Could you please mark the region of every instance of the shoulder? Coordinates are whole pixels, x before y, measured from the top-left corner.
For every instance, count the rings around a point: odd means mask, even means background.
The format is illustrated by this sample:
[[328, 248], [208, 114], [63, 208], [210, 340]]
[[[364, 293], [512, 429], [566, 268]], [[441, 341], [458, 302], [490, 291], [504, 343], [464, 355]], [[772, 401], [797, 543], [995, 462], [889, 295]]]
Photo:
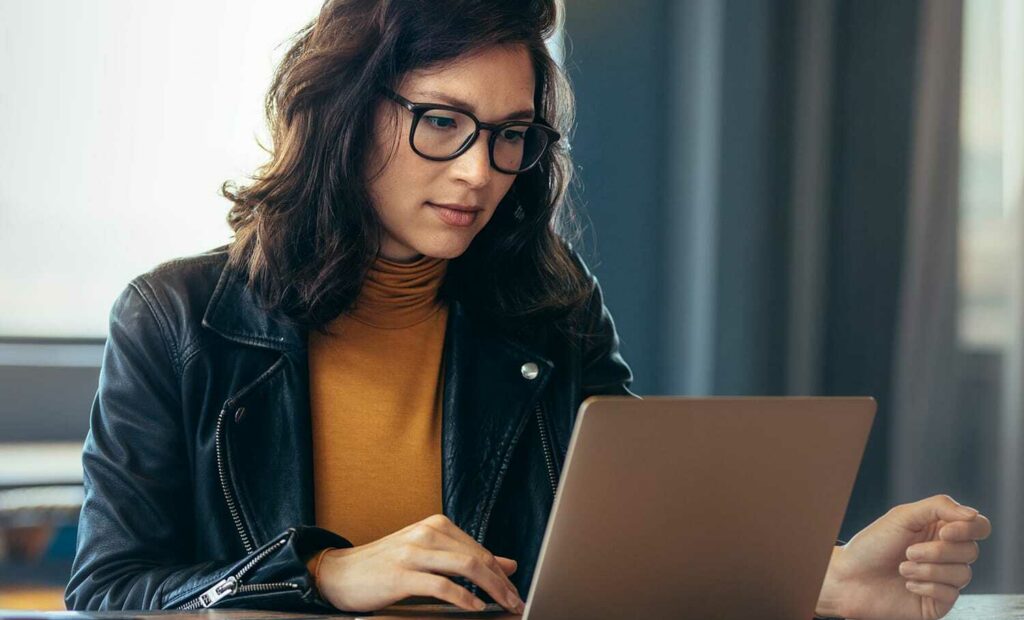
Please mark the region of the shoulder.
[[584, 259], [580, 250], [574, 247], [570, 241], [563, 239], [562, 242], [568, 254], [574, 263], [582, 280], [588, 283], [588, 287], [593, 294], [593, 289], [598, 288], [598, 282], [596, 277]]
[[602, 314], [606, 314], [607, 310], [604, 306], [603, 294], [597, 277], [590, 268], [579, 249], [574, 247], [571, 241], [561, 238], [562, 244], [575, 265], [579, 279], [583, 284], [585, 291], [585, 300], [580, 309], [586, 324], [591, 325], [596, 321], [600, 320]]
[[175, 306], [186, 302], [199, 303], [208, 302], [216, 287], [227, 262], [228, 255], [227, 246], [223, 246], [198, 254], [176, 258], [163, 262], [147, 272], [136, 276], [129, 285], [136, 288], [145, 296], [168, 307]]
[[177, 317], [196, 317], [200, 320], [216, 288], [227, 263], [227, 245], [201, 253], [173, 259], [162, 263], [145, 273], [136, 276], [129, 284], [129, 288], [134, 290], [157, 310]]
[[227, 245], [204, 252], [166, 261], [132, 279], [115, 302], [111, 311], [111, 336], [116, 326], [126, 333], [142, 339], [145, 335], [139, 331], [156, 331], [171, 355], [172, 360], [180, 364], [186, 360], [189, 352], [197, 344], [205, 311], [216, 289], [227, 263]]

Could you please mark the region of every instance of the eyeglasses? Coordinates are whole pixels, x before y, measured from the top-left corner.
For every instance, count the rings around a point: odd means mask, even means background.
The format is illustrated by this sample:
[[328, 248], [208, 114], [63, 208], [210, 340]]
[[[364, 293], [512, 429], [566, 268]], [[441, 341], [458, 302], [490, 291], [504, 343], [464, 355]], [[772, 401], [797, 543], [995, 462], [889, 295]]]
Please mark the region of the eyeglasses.
[[479, 121], [472, 113], [455, 107], [440, 104], [411, 102], [390, 89], [384, 89], [385, 94], [411, 112], [413, 116], [409, 137], [411, 148], [420, 156], [432, 161], [447, 161], [456, 158], [472, 147], [483, 128], [489, 130], [488, 149], [491, 166], [504, 174], [517, 174], [527, 171], [537, 164], [550, 146], [560, 139], [560, 134], [546, 124], [512, 120], [496, 124]]

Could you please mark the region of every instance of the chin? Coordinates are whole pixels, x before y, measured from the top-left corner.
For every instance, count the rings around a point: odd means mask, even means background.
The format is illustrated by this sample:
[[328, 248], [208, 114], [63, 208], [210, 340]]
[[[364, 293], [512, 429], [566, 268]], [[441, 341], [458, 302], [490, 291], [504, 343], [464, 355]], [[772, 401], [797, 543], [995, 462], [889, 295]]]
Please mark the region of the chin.
[[474, 227], [466, 230], [445, 230], [440, 234], [428, 236], [418, 251], [423, 254], [438, 258], [454, 259], [465, 253], [470, 247], [487, 222], [478, 229]]
[[432, 249], [421, 252], [422, 253], [433, 258], [454, 259], [462, 255], [468, 249], [468, 245], [459, 245], [458, 247], [450, 246], [442, 248]]

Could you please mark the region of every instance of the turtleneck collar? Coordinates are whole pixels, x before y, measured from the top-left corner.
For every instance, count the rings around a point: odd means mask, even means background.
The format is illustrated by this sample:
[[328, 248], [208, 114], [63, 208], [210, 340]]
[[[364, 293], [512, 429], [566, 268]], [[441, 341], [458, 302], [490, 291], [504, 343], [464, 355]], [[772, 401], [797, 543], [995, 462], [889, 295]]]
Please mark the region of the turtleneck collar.
[[355, 305], [348, 314], [351, 318], [371, 326], [388, 329], [397, 329], [411, 326], [430, 318], [441, 308], [442, 304], [438, 299], [438, 292], [443, 282], [448, 263], [447, 259], [422, 256], [412, 263], [398, 263], [379, 256], [369, 270]]

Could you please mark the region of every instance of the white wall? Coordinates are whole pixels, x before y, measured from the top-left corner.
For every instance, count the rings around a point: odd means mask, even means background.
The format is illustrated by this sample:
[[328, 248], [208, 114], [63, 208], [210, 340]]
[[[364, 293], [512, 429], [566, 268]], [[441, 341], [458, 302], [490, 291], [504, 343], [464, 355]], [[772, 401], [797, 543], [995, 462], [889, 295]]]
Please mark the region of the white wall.
[[266, 159], [255, 139], [267, 142], [261, 104], [276, 61], [288, 48], [284, 42], [318, 12], [321, 0], [201, 0], [162, 2], [133, 0], [0, 0], [0, 336], [104, 337], [111, 302], [132, 277], [169, 258], [197, 252], [228, 242], [230, 230], [223, 220], [230, 203], [217, 195], [225, 179], [242, 180]]

